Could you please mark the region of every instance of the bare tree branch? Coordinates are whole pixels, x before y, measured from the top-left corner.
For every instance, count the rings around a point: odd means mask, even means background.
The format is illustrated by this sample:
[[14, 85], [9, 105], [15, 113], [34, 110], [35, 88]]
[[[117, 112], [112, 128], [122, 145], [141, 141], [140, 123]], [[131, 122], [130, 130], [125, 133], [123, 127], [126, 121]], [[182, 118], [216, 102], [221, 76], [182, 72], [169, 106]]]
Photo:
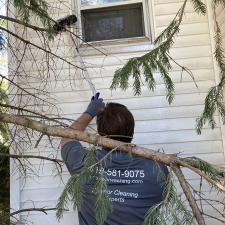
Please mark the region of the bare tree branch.
[[182, 158], [178, 157], [174, 154], [167, 154], [163, 153], [150, 149], [137, 146], [132, 144], [126, 145], [122, 142], [96, 135], [68, 128], [52, 127], [40, 122], [35, 121], [21, 116], [11, 115], [4, 113], [0, 113], [0, 121], [8, 123], [11, 123], [23, 126], [40, 132], [47, 135], [52, 136], [64, 137], [86, 142], [94, 145], [101, 146], [106, 148], [120, 150], [129, 153], [135, 154], [164, 164], [168, 166], [175, 165], [186, 167], [198, 174], [207, 180], [211, 184], [216, 186], [220, 191], [225, 192], [225, 187], [220, 183], [218, 183], [210, 178], [210, 177], [202, 172], [198, 169], [183, 161]]
[[178, 179], [181, 186], [188, 201], [194, 215], [199, 225], [205, 225], [205, 222], [201, 212], [193, 196], [185, 178], [180, 168], [176, 166], [173, 166], [172, 168]]
[[35, 158], [43, 160], [46, 160], [54, 162], [60, 165], [60, 163], [64, 163], [65, 162], [59, 159], [56, 159], [48, 157], [41, 156], [29, 155], [21, 155], [13, 154], [1, 153], [0, 151], [0, 157], [8, 157], [16, 159], [23, 158]]
[[46, 208], [42, 207], [44, 208], [30, 208], [18, 210], [10, 214], [10, 216], [16, 216], [14, 215], [19, 214], [25, 212], [37, 211], [42, 212], [47, 215], [47, 211], [54, 211], [57, 209], [55, 208]]
[[67, 64], [72, 66], [81, 70], [82, 70], [84, 69], [70, 62], [62, 57], [61, 57], [50, 51], [46, 49], [44, 49], [44, 48], [33, 43], [28, 40], [25, 39], [11, 31], [1, 26], [0, 25], [0, 30], [2, 30], [13, 36], [19, 40], [25, 43], [26, 44], [28, 44], [37, 48], [57, 58], [58, 58], [63, 61], [67, 63]]

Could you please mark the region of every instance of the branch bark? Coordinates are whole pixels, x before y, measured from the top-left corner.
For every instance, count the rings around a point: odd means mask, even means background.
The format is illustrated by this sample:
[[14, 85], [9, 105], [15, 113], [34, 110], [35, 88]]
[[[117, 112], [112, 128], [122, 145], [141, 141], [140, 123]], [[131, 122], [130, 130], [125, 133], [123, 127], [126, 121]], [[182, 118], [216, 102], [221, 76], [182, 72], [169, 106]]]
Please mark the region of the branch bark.
[[49, 126], [43, 123], [32, 120], [22, 116], [11, 115], [6, 113], [0, 113], [0, 121], [14, 124], [23, 126], [40, 132], [46, 134], [50, 136], [65, 137], [82, 141], [99, 146], [112, 149], [116, 148], [119, 150], [126, 152], [130, 152], [137, 155], [160, 162], [169, 166], [171, 164], [176, 164], [177, 158], [174, 154], [167, 154], [155, 151], [155, 150], [145, 148], [136, 146], [131, 144], [127, 145], [125, 143], [107, 138], [101, 136], [95, 135], [80, 131], [69, 128], [62, 128]]
[[[40, 132], [49, 136], [63, 137], [77, 140], [86, 142], [92, 144], [96, 146], [101, 146], [105, 148], [114, 149], [133, 154], [144, 157], [148, 159], [154, 160], [160, 163], [162, 163], [168, 166], [174, 165], [176, 166], [180, 166], [188, 168], [204, 178], [210, 183], [218, 188], [220, 191], [225, 192], [225, 187], [220, 183], [218, 183], [211, 178], [200, 170], [190, 165], [181, 158], [174, 154], [168, 154], [156, 151], [155, 150], [142, 147], [114, 140], [101, 136], [88, 133], [81, 131], [76, 130], [69, 128], [63, 128], [50, 126], [43, 123], [32, 120], [22, 116], [11, 115], [6, 113], [0, 113], [0, 121], [14, 124], [22, 126]], [[223, 173], [220, 175], [223, 176]]]
[[186, 181], [184, 176], [180, 168], [180, 167], [175, 166], [171, 168], [173, 169], [173, 170], [176, 175], [181, 186], [188, 201], [194, 215], [199, 225], [205, 225], [205, 223], [204, 219], [196, 202]]

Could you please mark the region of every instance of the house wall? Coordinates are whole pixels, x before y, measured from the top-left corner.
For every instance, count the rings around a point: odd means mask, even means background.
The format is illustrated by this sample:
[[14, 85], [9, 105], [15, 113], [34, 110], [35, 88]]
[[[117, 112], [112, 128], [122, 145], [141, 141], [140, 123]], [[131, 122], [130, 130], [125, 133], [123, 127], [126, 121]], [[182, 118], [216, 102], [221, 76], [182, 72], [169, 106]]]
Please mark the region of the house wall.
[[218, 8], [217, 6], [216, 13], [216, 17], [220, 27], [223, 40], [223, 45], [225, 48], [225, 8], [223, 6], [219, 6]]
[[[97, 89], [106, 102], [111, 101], [118, 102], [126, 105], [134, 115], [136, 123], [134, 141], [138, 145], [150, 148], [163, 150], [167, 153], [178, 153], [182, 156], [197, 156], [219, 166], [224, 163], [224, 148], [222, 140], [222, 134], [218, 114], [216, 117], [217, 125], [214, 130], [204, 127], [202, 134], [197, 136], [195, 129], [195, 120], [203, 110], [204, 98], [210, 87], [215, 84], [214, 66], [212, 56], [211, 36], [208, 16], [200, 16], [193, 12], [192, 5], [188, 3], [181, 30], [171, 51], [172, 57], [180, 64], [190, 69], [194, 76], [198, 87], [197, 89], [191, 77], [185, 73], [181, 74], [181, 69], [174, 63], [170, 74], [175, 84], [176, 94], [173, 103], [169, 105], [165, 97], [165, 87], [159, 73], [154, 73], [157, 84], [155, 92], [150, 92], [144, 84], [141, 96], [133, 96], [132, 87], [124, 92], [119, 89], [115, 91], [109, 90], [114, 71], [125, 63], [128, 58], [142, 55], [148, 52], [152, 47], [148, 40], [139, 38], [124, 42], [120, 41], [114, 42], [106, 42], [97, 47], [108, 53], [107, 57], [85, 44], [81, 46], [80, 50], [91, 78]], [[25, 73], [31, 76], [18, 76], [18, 83], [29, 90], [42, 87], [50, 92], [55, 101], [51, 100], [60, 110], [59, 114], [63, 117], [75, 119], [85, 110], [92, 94], [89, 86], [78, 70], [58, 59], [51, 63], [56, 72], [49, 72], [48, 83], [46, 81], [46, 67], [42, 62], [46, 59], [41, 52], [33, 49], [36, 61], [32, 60], [30, 51], [26, 51], [23, 55], [26, 62], [20, 70], [21, 74]], [[65, 167], [60, 177], [55, 165], [50, 162], [40, 163], [39, 159], [31, 159], [30, 164], [38, 173], [40, 177], [30, 176], [25, 179], [22, 174], [20, 178], [20, 208], [39, 207], [54, 207], [69, 175]], [[155, 35], [159, 34], [169, 23], [175, 15], [181, 4], [182, 0], [153, 0], [153, 28]], [[69, 36], [61, 33], [52, 44], [52, 49], [73, 63], [77, 62], [74, 45]], [[54, 139], [52, 148], [47, 138], [43, 137], [37, 148], [33, 148], [36, 143], [33, 136], [32, 142], [26, 152], [39, 155], [60, 157], [60, 151], [58, 147], [59, 139]], [[22, 215], [21, 218], [32, 221], [37, 225], [58, 224], [54, 212], [50, 211], [47, 216], [37, 212]], [[64, 1], [59, 3], [48, 1], [61, 9], [54, 13], [55, 19], [68, 14], [71, 3]], [[59, 224], [70, 225], [78, 225], [77, 215], [71, 210], [66, 213]], [[192, 183], [194, 187], [198, 188], [199, 180], [195, 175], [185, 170], [185, 174]], [[40, 43], [39, 38], [29, 30], [27, 34], [31, 42]], [[220, 199], [222, 195], [211, 190], [211, 198]], [[203, 182], [203, 189], [207, 194], [210, 188]], [[44, 107], [39, 110], [49, 115], [49, 110]], [[23, 31], [17, 25], [18, 35]], [[22, 54], [24, 46], [19, 45]], [[23, 101], [27, 101], [27, 97], [23, 95]], [[212, 224], [211, 220], [207, 219], [207, 224]], [[51, 113], [57, 113], [54, 107]], [[53, 77], [57, 71], [57, 78]], [[39, 78], [40, 72], [43, 77]], [[91, 127], [95, 128], [94, 122]], [[215, 225], [220, 224], [213, 221]]]
[[[223, 6], [218, 6], [216, 9], [215, 13], [216, 15], [216, 19], [218, 23], [221, 33], [222, 41], [222, 46], [224, 50], [225, 48], [225, 7]], [[225, 147], [225, 125], [222, 125], [221, 127], [223, 138], [223, 144]], [[219, 77], [218, 75], [217, 78], [217, 82], [218, 84]], [[216, 65], [217, 72], [218, 70], [219, 72], [219, 69]], [[224, 89], [224, 93], [225, 95], [225, 91]], [[218, 72], [216, 73], [219, 74]]]

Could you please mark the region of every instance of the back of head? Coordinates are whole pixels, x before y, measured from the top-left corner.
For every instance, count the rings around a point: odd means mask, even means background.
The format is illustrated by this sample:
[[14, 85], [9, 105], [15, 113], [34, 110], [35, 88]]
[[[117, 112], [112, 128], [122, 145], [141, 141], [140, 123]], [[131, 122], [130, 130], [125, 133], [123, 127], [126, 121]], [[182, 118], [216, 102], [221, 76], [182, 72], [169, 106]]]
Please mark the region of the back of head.
[[134, 120], [133, 116], [126, 106], [123, 105], [118, 103], [107, 103], [104, 109], [100, 110], [97, 115], [97, 129], [99, 134], [103, 136], [106, 136], [112, 139], [125, 142], [131, 142], [133, 137], [134, 129]]

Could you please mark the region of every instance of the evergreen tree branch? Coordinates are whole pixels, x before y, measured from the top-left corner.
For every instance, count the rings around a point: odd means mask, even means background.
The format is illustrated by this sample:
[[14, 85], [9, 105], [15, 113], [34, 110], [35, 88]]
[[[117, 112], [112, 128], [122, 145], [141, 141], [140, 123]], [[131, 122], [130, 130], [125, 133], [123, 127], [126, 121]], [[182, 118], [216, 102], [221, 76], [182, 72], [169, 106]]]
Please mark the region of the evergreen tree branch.
[[[129, 77], [134, 77], [133, 85], [134, 95], [141, 95], [141, 75], [143, 74], [148, 87], [152, 91], [154, 91], [156, 83], [154, 77], [154, 72], [159, 71], [164, 81], [167, 91], [165, 95], [170, 105], [174, 98], [174, 85], [172, 80], [169, 75], [169, 71], [171, 70], [171, 66], [170, 61], [172, 61], [181, 68], [182, 72], [185, 71], [192, 77], [195, 84], [197, 86], [192, 74], [188, 69], [179, 64], [170, 56], [169, 52], [174, 42], [174, 38], [179, 32], [180, 25], [182, 21], [187, 1], [184, 1], [181, 7], [171, 22], [167, 27], [154, 41], [155, 48], [148, 53], [140, 57], [131, 58], [123, 67], [115, 72], [110, 89], [122, 88], [120, 89], [125, 90], [129, 87]], [[222, 35], [215, 15], [214, 14], [215, 26], [215, 36], [216, 48], [214, 54], [214, 56], [219, 66], [221, 78], [220, 82], [215, 86], [210, 89], [205, 99], [205, 106], [202, 114], [196, 119], [196, 130], [198, 134], [200, 134], [204, 125], [208, 122], [211, 128], [214, 129], [216, 125], [214, 117], [216, 110], [221, 115], [222, 121], [225, 125], [225, 115], [224, 92], [223, 94], [225, 83], [225, 53], [222, 44]], [[207, 10], [206, 4], [201, 0], [191, 0], [194, 9], [196, 13], [205, 15]], [[224, 0], [213, 0], [212, 5], [214, 12], [216, 6], [221, 5], [225, 6]]]
[[[33, 29], [34, 31], [38, 31], [47, 33], [48, 36], [49, 29], [41, 27], [32, 25], [32, 24], [27, 23], [21, 20], [14, 18], [8, 16], [0, 15], [0, 19], [4, 19], [4, 20], [16, 23], [22, 25], [27, 28]], [[87, 42], [81, 37], [75, 33], [70, 30], [66, 28], [65, 27], [64, 32], [68, 32], [72, 37], [76, 37], [75, 38], [80, 40], [87, 45], [92, 48], [104, 55], [107, 56], [106, 52], [105, 52], [88, 42]], [[49, 18], [52, 22], [53, 24], [57, 24], [57, 21], [51, 18]], [[54, 32], [56, 31], [51, 31]]]
[[[191, 170], [197, 174], [201, 177], [203, 177], [207, 182], [220, 191], [225, 192], [225, 187], [223, 183], [222, 185], [222, 183], [218, 181], [218, 177], [214, 178], [215, 177], [211, 177], [206, 174], [200, 170], [195, 164], [195, 168], [192, 163], [188, 163], [187, 164], [186, 159], [184, 159], [178, 162], [180, 163], [178, 165], [185, 167]], [[220, 174], [221, 181], [222, 180], [224, 180], [224, 174]], [[218, 172], [219, 174], [219, 171]]]
[[[103, 225], [106, 219], [109, 212], [112, 211], [112, 205], [107, 193], [107, 184], [105, 172], [100, 172], [97, 179], [96, 180], [93, 188], [96, 198], [95, 207], [96, 221], [98, 225]], [[101, 171], [104, 171], [104, 167], [103, 170]]]
[[[141, 95], [141, 73], [144, 77], [149, 89], [154, 91], [155, 85], [155, 80], [153, 74], [154, 72], [159, 71], [164, 81], [167, 90], [166, 97], [170, 105], [174, 98], [174, 85], [172, 80], [169, 75], [169, 71], [171, 70], [169, 51], [174, 42], [174, 38], [179, 32], [179, 28], [182, 21], [187, 1], [185, 0], [182, 5], [175, 17], [168, 27], [158, 36], [154, 42], [155, 48], [148, 53], [142, 56], [129, 59], [127, 63], [120, 69], [115, 72], [112, 83], [110, 88], [115, 90], [118, 86], [123, 90], [127, 90], [128, 86], [129, 77], [133, 76], [134, 80], [133, 85], [134, 95]], [[183, 71], [185, 67], [181, 67]]]
[[36, 48], [42, 50], [42, 51], [51, 55], [61, 60], [69, 65], [81, 70], [85, 70], [84, 69], [78, 66], [73, 63], [70, 62], [62, 57], [58, 55], [57, 55], [51, 51], [40, 46], [39, 46], [36, 44], [25, 39], [13, 32], [1, 26], [0, 25], [0, 30], [2, 30], [13, 36], [24, 43], [35, 47]]
[[201, 134], [202, 129], [204, 125], [208, 122], [211, 128], [214, 129], [216, 125], [216, 123], [214, 117], [214, 116], [217, 110], [218, 111], [221, 117], [223, 124], [225, 124], [225, 109], [224, 98], [225, 76], [225, 52], [222, 46], [222, 36], [220, 28], [216, 17], [215, 8], [217, 4], [215, 1], [211, 4], [215, 5], [213, 7], [215, 26], [215, 49], [214, 56], [218, 65], [220, 72], [220, 79], [219, 83], [210, 89], [205, 99], [204, 109], [201, 115], [197, 118], [196, 123], [196, 129], [198, 134]]
[[176, 166], [172, 167], [172, 168], [177, 177], [181, 187], [182, 187], [184, 193], [188, 201], [194, 215], [197, 221], [198, 225], [205, 225], [205, 222], [201, 212], [193, 196], [186, 180], [180, 168]]
[[191, 1], [196, 12], [200, 14], [205, 15], [207, 10], [207, 7], [205, 3], [204, 3], [200, 0], [191, 0]]
[[161, 202], [150, 208], [146, 214], [144, 222], [142, 225], [165, 225], [169, 224], [178, 225], [182, 224], [183, 225], [191, 225], [193, 221], [193, 215], [186, 207], [184, 203], [181, 199], [181, 197], [176, 188], [174, 184], [172, 171], [171, 170], [167, 178], [166, 186], [165, 186], [163, 199]]
[[0, 15], [0, 19], [1, 19], [12, 22], [22, 25], [28, 28], [30, 28], [36, 31], [47, 32], [49, 31], [45, 28], [43, 28], [29, 24], [24, 22], [24, 21], [14, 18], [8, 16]]
[[13, 3], [16, 8], [21, 19], [24, 23], [29, 23], [30, 20], [32, 16], [37, 17], [46, 28], [48, 31], [48, 35], [49, 39], [52, 39], [54, 37], [55, 33], [55, 31], [53, 27], [55, 23], [53, 22], [48, 13], [48, 9], [49, 7], [46, 1], [44, 0], [36, 0], [28, 1], [28, 2], [25, 0], [14, 0]]
[[[225, 188], [222, 184], [218, 183], [218, 179], [214, 180], [214, 178], [209, 176], [205, 173], [201, 171], [202, 167], [197, 162], [194, 166], [186, 160], [176, 156], [175, 154], [167, 154], [150, 149], [133, 145], [128, 145], [125, 143], [96, 135], [76, 130], [69, 128], [63, 128], [51, 126], [45, 124], [22, 116], [10, 115], [6, 113], [0, 113], [0, 121], [3, 122], [10, 123], [26, 127], [32, 129], [50, 136], [64, 137], [77, 140], [86, 142], [92, 144], [96, 146], [101, 146], [106, 148], [120, 150], [129, 153], [141, 156], [164, 164], [168, 166], [175, 165], [186, 167], [190, 169], [201, 176], [209, 182], [220, 190], [225, 192]], [[221, 177], [225, 174], [218, 172]]]

